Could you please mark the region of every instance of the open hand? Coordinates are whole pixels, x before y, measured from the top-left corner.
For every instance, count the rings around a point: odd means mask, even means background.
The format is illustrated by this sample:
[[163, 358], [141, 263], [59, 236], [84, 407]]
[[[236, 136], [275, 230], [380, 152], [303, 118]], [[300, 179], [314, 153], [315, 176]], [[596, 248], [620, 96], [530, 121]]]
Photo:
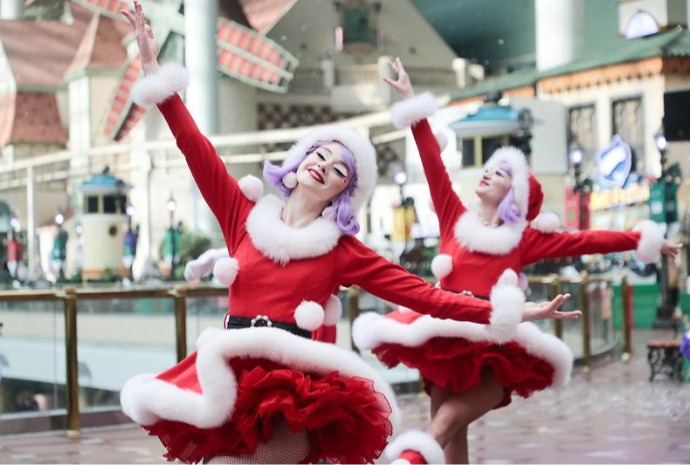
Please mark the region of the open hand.
[[676, 243], [666, 239], [663, 243], [661, 249], [661, 253], [667, 255], [671, 260], [675, 260], [683, 246], [681, 243]]
[[540, 303], [526, 302], [523, 311], [523, 316], [522, 321], [531, 321], [545, 319], [560, 319], [571, 320], [579, 318], [582, 314], [582, 311], [561, 312], [557, 310], [571, 297], [570, 294], [560, 294], [550, 301]]
[[138, 0], [134, 0], [135, 13], [133, 14], [129, 11], [124, 9], [119, 12], [126, 17], [136, 32], [136, 38], [144, 71], [147, 74], [155, 73], [159, 67], [157, 60], [158, 54], [160, 50], [160, 46], [154, 37], [152, 29], [146, 22], [142, 7]]
[[401, 58], [397, 58], [389, 62], [390, 67], [397, 75], [397, 79], [393, 80], [387, 77], [382, 80], [395, 89], [405, 97], [411, 97], [415, 95], [410, 79], [402, 64]]

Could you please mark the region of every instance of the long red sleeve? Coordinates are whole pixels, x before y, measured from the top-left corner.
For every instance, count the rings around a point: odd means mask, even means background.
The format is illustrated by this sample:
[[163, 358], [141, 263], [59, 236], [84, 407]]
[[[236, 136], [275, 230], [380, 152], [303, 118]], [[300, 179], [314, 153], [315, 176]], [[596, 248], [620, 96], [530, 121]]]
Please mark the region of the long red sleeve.
[[641, 236], [639, 231], [628, 232], [608, 231], [583, 231], [571, 233], [542, 233], [531, 228], [527, 228], [524, 233], [523, 239], [520, 245], [523, 265], [529, 264], [541, 259], [550, 258], [574, 256], [599, 253], [608, 253], [632, 250], [638, 246]]
[[241, 202], [248, 203], [247, 199], [242, 195], [236, 179], [229, 174], [223, 162], [208, 139], [201, 133], [180, 97], [176, 93], [158, 106], [176, 140], [178, 147], [184, 155], [193, 177], [202, 195], [219, 222], [228, 244], [237, 244], [236, 232], [243, 229], [239, 223], [243, 217], [243, 209], [237, 208]]
[[401, 267], [386, 260], [351, 236], [341, 238], [335, 265], [334, 273], [338, 282], [348, 285], [355, 284], [370, 293], [380, 298], [438, 318], [444, 318], [481, 323], [488, 323], [492, 308], [490, 302], [462, 295], [444, 291], [438, 287], [434, 287], [419, 277], [411, 274]]
[[466, 209], [453, 189], [450, 177], [442, 161], [440, 148], [428, 122], [425, 118], [412, 126], [413, 135], [420, 155], [435, 211], [439, 219], [441, 237], [446, 240], [452, 237], [453, 229], [458, 218]]

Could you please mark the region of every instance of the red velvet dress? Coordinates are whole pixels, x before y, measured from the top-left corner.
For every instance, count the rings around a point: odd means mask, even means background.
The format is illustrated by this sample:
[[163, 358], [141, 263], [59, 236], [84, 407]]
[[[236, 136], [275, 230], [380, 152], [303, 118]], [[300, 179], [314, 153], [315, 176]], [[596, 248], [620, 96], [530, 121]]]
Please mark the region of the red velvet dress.
[[[284, 422], [294, 432], [306, 431], [310, 449], [303, 462], [324, 461], [350, 463], [373, 462], [383, 450], [399, 416], [392, 391], [385, 381], [354, 353], [326, 343], [303, 338], [281, 329], [266, 326], [227, 330], [206, 330], [199, 338], [196, 351], [175, 366], [158, 375], [140, 375], [128, 381], [120, 396], [125, 413], [162, 441], [168, 452], [165, 458], [194, 463], [209, 457], [252, 454], [260, 443], [271, 441], [276, 421]], [[473, 321], [482, 326], [492, 317], [491, 303], [444, 292], [380, 257], [354, 237], [342, 235], [334, 222], [319, 218], [306, 228], [294, 229], [281, 222], [282, 200], [268, 195], [255, 202], [244, 196], [240, 183], [232, 177], [208, 140], [200, 133], [178, 95], [174, 95], [159, 106], [203, 196], [219, 222], [230, 256], [236, 260], [238, 273], [229, 290], [230, 314], [250, 318], [265, 314], [273, 322], [296, 323], [295, 310], [306, 305], [324, 306], [338, 286], [355, 284], [380, 298], [444, 318]]]
[[[440, 320], [402, 308], [381, 318], [367, 316], [366, 324], [357, 325], [356, 341], [361, 341], [360, 348], [370, 349], [386, 366], [393, 367], [400, 363], [419, 369], [428, 389], [431, 383], [457, 393], [465, 392], [477, 385], [486, 370], [491, 370], [505, 390], [505, 396], [499, 407], [509, 404], [512, 393], [525, 397], [538, 390], [565, 385], [569, 379], [573, 361], [572, 353], [562, 340], [540, 331], [536, 325], [526, 322], [519, 325], [513, 339], [501, 341], [467, 323]], [[476, 296], [488, 296], [503, 271], [509, 268], [519, 274], [523, 267], [541, 259], [630, 250], [640, 246], [643, 236], [641, 232], [584, 231], [573, 233], [542, 233], [524, 222], [516, 225], [504, 224], [499, 227], [488, 227], [481, 222], [476, 211], [468, 210], [455, 192], [440, 155], [441, 150], [427, 120], [423, 117], [412, 125], [412, 131], [420, 154], [435, 210], [440, 222], [440, 253], [448, 256], [451, 272], [440, 280], [440, 288], [458, 293], [470, 293]], [[659, 237], [651, 241], [660, 247]]]

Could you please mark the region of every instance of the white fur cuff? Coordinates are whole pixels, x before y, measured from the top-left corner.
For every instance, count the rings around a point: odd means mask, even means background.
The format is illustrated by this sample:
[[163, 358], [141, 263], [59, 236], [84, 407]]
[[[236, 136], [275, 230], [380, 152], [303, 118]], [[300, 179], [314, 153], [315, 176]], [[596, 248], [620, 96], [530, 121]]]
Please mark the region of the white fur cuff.
[[518, 326], [522, 319], [522, 315], [525, 302], [525, 296], [518, 286], [518, 278], [514, 271], [510, 270], [506, 270], [499, 279], [498, 284], [492, 289], [490, 300], [493, 308], [490, 320], [489, 327], [490, 337], [494, 342], [501, 343], [507, 342], [514, 338]]
[[403, 433], [387, 446], [384, 452], [388, 461], [393, 461], [406, 450], [413, 450], [422, 455], [427, 464], [446, 464], [444, 452], [440, 445], [429, 434], [417, 430], [413, 430]]
[[650, 220], [643, 220], [636, 225], [634, 230], [642, 233], [635, 253], [640, 260], [646, 263], [653, 263], [658, 260], [664, 240], [665, 226], [661, 224], [658, 224]]
[[435, 99], [432, 94], [427, 92], [398, 102], [392, 106], [390, 111], [393, 124], [397, 127], [402, 129], [410, 126], [436, 113], [438, 107]]
[[134, 85], [132, 89], [132, 98], [135, 103], [144, 106], [148, 106], [161, 103], [176, 93], [186, 88], [189, 83], [189, 75], [187, 70], [182, 66], [174, 62], [169, 62], [162, 65], [157, 73], [145, 76]]

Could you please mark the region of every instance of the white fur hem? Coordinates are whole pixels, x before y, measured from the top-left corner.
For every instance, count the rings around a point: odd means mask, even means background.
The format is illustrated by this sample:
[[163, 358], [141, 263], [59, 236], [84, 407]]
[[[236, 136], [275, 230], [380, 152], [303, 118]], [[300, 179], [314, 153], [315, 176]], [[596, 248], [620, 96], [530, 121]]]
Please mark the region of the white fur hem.
[[357, 376], [372, 380], [374, 389], [383, 394], [382, 402], [387, 402], [392, 410], [390, 419], [394, 429], [398, 428], [401, 416], [391, 387], [366, 363], [357, 355], [333, 345], [300, 338], [280, 329], [264, 327], [254, 327], [229, 331], [209, 328], [202, 333], [203, 343], [199, 341], [195, 368], [197, 372], [201, 393], [183, 389], [150, 375], [139, 375], [128, 380], [121, 392], [121, 402], [124, 413], [141, 425], [151, 425], [162, 419], [183, 422], [201, 428], [212, 428], [220, 426], [232, 417], [237, 393], [236, 378], [228, 363], [229, 359], [240, 357], [262, 358], [303, 371], [324, 374], [337, 369], [343, 376]]
[[660, 255], [662, 245], [663, 245], [665, 232], [664, 225], [658, 224], [650, 220], [643, 220], [637, 224], [634, 228], [635, 231], [641, 231], [641, 236], [635, 252], [637, 257], [642, 261], [646, 263], [653, 263], [657, 261]]
[[433, 95], [427, 92], [406, 99], [396, 103], [391, 108], [391, 118], [394, 125], [398, 128], [406, 128], [436, 113], [438, 106]]
[[157, 73], [145, 76], [134, 85], [132, 89], [132, 98], [135, 103], [144, 106], [148, 106], [161, 103], [176, 93], [186, 88], [189, 83], [189, 75], [186, 69], [180, 65], [174, 62], [169, 62], [162, 65]]
[[413, 450], [421, 454], [427, 464], [444, 464], [446, 463], [443, 449], [431, 436], [424, 432], [416, 430], [412, 430], [399, 435], [395, 440], [388, 445], [384, 451], [386, 458], [390, 461], [394, 460], [406, 450]]

